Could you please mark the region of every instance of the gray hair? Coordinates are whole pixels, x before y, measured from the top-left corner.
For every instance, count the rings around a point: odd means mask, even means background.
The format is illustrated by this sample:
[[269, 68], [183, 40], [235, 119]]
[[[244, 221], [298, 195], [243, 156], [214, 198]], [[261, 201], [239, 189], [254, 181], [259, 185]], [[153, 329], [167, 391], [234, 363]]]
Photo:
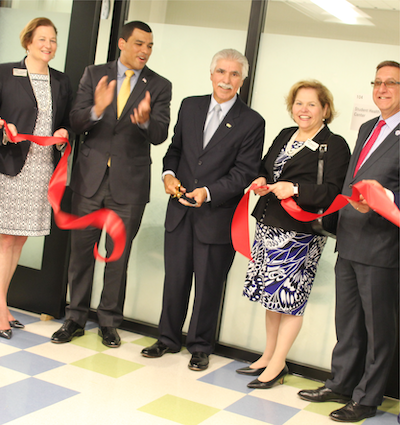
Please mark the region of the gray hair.
[[222, 59], [228, 60], [232, 60], [236, 61], [242, 65], [242, 81], [248, 76], [249, 64], [247, 58], [238, 51], [234, 49], [223, 49], [215, 54], [211, 62], [210, 69], [211, 73], [214, 73], [216, 66], [218, 61]]

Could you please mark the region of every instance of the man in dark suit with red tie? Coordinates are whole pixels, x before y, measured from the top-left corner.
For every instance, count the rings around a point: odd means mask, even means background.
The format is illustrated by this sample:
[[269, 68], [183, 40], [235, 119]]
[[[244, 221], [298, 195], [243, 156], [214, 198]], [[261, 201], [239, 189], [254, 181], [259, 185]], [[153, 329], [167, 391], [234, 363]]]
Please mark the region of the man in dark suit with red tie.
[[208, 367], [210, 354], [213, 348], [224, 282], [234, 257], [230, 231], [233, 214], [245, 188], [256, 177], [263, 147], [265, 122], [261, 116], [242, 102], [237, 93], [248, 73], [248, 63], [246, 58], [236, 50], [226, 49], [214, 55], [211, 66], [212, 95], [185, 98], [181, 106], [172, 142], [164, 159], [164, 183], [166, 193], [170, 195], [165, 224], [165, 274], [163, 304], [159, 327], [159, 339], [155, 344], [142, 350], [144, 357], [160, 357], [168, 352], [179, 352], [182, 344], [182, 327], [186, 317], [193, 276], [195, 280], [195, 291], [194, 304], [185, 346], [192, 355], [189, 364], [191, 370], [203, 370]]
[[[120, 259], [106, 264], [103, 289], [97, 313], [103, 345], [110, 347], [119, 347], [120, 339], [116, 329], [122, 321], [125, 296], [127, 267], [132, 242], [138, 231], [150, 191], [150, 146], [160, 144], [167, 139], [170, 116], [171, 83], [148, 68], [146, 64], [151, 54], [153, 45], [153, 35], [149, 26], [138, 20], [123, 25], [118, 43], [121, 53], [120, 58], [107, 64], [87, 67], [80, 82], [76, 100], [70, 115], [71, 125], [76, 133], [86, 135], [73, 170], [70, 185], [73, 191], [72, 213], [82, 216], [104, 207], [115, 211], [124, 222], [127, 236], [126, 246]], [[82, 230], [71, 230], [71, 254], [68, 275], [70, 302], [66, 312], [66, 321], [60, 329], [52, 335], [51, 341], [55, 343], [69, 342], [74, 336], [81, 336], [89, 313], [94, 267], [93, 247], [100, 239], [101, 230], [92, 227]], [[112, 251], [112, 242], [107, 235], [106, 248], [108, 253]]]
[[[387, 380], [392, 363], [397, 336], [399, 268], [399, 228], [372, 210], [363, 214], [348, 204], [340, 213], [337, 234], [338, 259], [336, 266], [336, 320], [337, 343], [332, 354], [332, 378], [327, 381], [324, 386], [316, 390], [301, 390], [298, 395], [303, 399], [316, 402], [336, 401], [347, 405], [330, 413], [331, 419], [342, 422], [357, 422], [366, 418], [375, 416], [378, 406], [382, 403]], [[344, 185], [343, 194], [350, 195], [352, 185], [362, 180], [375, 180], [395, 195], [399, 193], [400, 88], [400, 66], [398, 62], [386, 61], [378, 65], [373, 87], [373, 98], [381, 113], [380, 117], [369, 121], [361, 126]]]

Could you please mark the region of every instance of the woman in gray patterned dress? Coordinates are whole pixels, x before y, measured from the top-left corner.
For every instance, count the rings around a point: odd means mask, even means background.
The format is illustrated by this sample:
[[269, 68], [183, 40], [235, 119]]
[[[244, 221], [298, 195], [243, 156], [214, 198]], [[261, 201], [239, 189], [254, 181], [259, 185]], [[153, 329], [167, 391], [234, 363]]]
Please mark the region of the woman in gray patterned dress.
[[[18, 262], [22, 248], [28, 236], [38, 236], [50, 234], [51, 207], [47, 199], [48, 184], [59, 153], [55, 155], [53, 146], [41, 146], [26, 141], [16, 144], [10, 143], [4, 132], [3, 140], [0, 144], [0, 336], [9, 339], [12, 335], [11, 327], [24, 327], [21, 323], [14, 319], [6, 304], [8, 288]], [[65, 74], [49, 68], [48, 63], [54, 57], [57, 47], [57, 32], [53, 23], [48, 18], [36, 18], [28, 23], [21, 33], [20, 37], [22, 46], [27, 52], [27, 57], [20, 63], [0, 64], [0, 129], [7, 121], [12, 134], [23, 133], [46, 136], [68, 137], [68, 117], [72, 95], [69, 79]]]
[[[301, 81], [293, 86], [287, 99], [287, 109], [298, 126], [282, 130], [263, 159], [258, 178], [254, 182], [260, 187], [254, 191], [261, 197], [253, 213], [257, 220], [255, 240], [252, 252], [254, 262], [249, 263], [245, 282], [244, 293], [251, 301], [260, 302], [266, 310], [266, 323], [267, 341], [265, 351], [259, 359], [248, 367], [237, 370], [237, 373], [260, 377], [247, 384], [249, 388], [269, 389], [276, 381], [282, 381], [288, 370], [285, 363], [287, 355], [301, 328], [304, 311], [313, 283], [318, 263], [327, 238], [314, 233], [310, 223], [299, 222], [286, 213], [279, 201], [293, 196], [300, 207], [313, 213], [322, 208], [326, 209], [341, 190], [350, 157], [350, 152], [346, 141], [340, 136], [332, 134], [327, 125], [334, 117], [333, 98], [328, 89], [317, 81]], [[324, 157], [324, 167], [323, 184], [317, 185], [317, 176], [319, 147], [322, 143], [328, 147]]]

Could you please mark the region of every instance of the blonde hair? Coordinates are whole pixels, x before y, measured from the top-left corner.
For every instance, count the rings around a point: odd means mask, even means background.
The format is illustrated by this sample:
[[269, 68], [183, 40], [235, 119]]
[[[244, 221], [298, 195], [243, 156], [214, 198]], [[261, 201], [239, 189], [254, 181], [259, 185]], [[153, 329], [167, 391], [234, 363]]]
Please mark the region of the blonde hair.
[[31, 43], [33, 38], [34, 32], [38, 27], [43, 26], [49, 26], [53, 27], [57, 36], [57, 30], [55, 26], [51, 20], [47, 18], [43, 17], [39, 17], [31, 20], [23, 29], [20, 34], [20, 40], [22, 47], [26, 50]]
[[327, 104], [327, 110], [324, 118], [327, 125], [333, 120], [336, 115], [336, 112], [334, 108], [333, 96], [329, 89], [317, 80], [304, 80], [298, 82], [292, 86], [286, 99], [286, 103], [287, 109], [292, 117], [292, 108], [296, 98], [298, 91], [303, 88], [311, 88], [316, 90], [319, 101], [324, 109]]

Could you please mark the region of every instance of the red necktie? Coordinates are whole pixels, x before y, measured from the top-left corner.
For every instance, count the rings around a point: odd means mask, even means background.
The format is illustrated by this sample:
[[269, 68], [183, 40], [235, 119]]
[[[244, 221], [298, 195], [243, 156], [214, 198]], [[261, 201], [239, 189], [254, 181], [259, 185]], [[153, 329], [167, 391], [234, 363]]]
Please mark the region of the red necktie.
[[363, 163], [366, 157], [370, 151], [372, 147], [380, 133], [382, 127], [386, 124], [384, 120], [380, 120], [377, 125], [368, 141], [362, 149], [359, 156], [356, 167], [354, 172], [353, 177], [355, 177], [359, 169]]

